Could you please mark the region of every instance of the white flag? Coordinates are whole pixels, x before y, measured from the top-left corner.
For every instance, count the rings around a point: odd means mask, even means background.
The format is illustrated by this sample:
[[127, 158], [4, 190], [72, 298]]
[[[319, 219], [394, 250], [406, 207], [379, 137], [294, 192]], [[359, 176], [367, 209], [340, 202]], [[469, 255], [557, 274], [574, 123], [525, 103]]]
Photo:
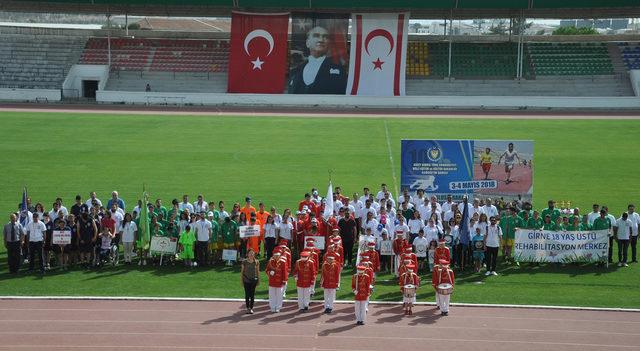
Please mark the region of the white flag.
[[347, 95], [399, 96], [405, 95], [405, 82], [407, 34], [409, 19], [409, 13], [354, 13], [352, 17], [353, 31], [352, 29], [349, 73], [347, 89]]
[[326, 195], [325, 201], [326, 199], [323, 215], [325, 219], [328, 219], [333, 213], [334, 207], [333, 196], [332, 183], [330, 182], [328, 186], [327, 197]]

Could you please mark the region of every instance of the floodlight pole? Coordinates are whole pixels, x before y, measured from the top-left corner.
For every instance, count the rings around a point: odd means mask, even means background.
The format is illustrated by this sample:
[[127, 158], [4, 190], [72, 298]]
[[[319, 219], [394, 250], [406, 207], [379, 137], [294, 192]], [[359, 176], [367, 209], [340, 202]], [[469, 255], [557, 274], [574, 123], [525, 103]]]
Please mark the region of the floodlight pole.
[[108, 40], [108, 63], [109, 73], [111, 70], [111, 29], [110, 14], [108, 14], [107, 16], [107, 20]]
[[452, 65], [452, 35], [453, 29], [452, 31], [453, 21], [453, 9], [451, 9], [449, 21], [449, 31], [448, 35], [449, 37], [449, 43], [448, 64], [448, 76], [449, 82], [451, 81]]

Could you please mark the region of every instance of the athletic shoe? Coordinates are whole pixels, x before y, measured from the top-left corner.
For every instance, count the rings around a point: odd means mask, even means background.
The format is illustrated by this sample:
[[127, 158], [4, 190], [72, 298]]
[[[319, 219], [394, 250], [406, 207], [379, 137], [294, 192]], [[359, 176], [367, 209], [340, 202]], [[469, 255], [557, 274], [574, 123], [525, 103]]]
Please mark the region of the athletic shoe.
[[249, 314], [254, 314], [254, 313], [253, 309], [250, 309], [249, 312]]
[[448, 316], [448, 312], [443, 312], [444, 317], [445, 316]]
[[621, 263], [620, 261], [617, 266], [620, 267], [624, 266], [623, 265], [622, 261]]
[[328, 312], [326, 313], [331, 314], [332, 313], [332, 309], [327, 309]]
[[624, 268], [625, 267], [628, 267], [628, 264], [627, 263], [623, 263]]
[[496, 271], [492, 271], [491, 274], [494, 276], [498, 276], [498, 273]]
[[492, 274], [491, 271], [486, 271], [485, 276], [488, 276]]

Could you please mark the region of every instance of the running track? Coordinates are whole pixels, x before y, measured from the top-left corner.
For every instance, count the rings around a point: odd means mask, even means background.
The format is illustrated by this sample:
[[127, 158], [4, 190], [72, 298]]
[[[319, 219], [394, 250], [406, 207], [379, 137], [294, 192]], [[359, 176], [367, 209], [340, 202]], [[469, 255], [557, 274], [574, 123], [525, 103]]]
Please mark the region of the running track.
[[462, 350], [520, 351], [533, 350], [640, 350], [640, 313], [576, 310], [521, 309], [474, 307], [452, 307], [448, 317], [441, 317], [432, 306], [415, 306], [413, 316], [403, 317], [400, 305], [370, 305], [366, 326], [355, 326], [352, 304], [338, 304], [331, 315], [323, 315], [321, 303], [314, 303], [309, 312], [300, 315], [295, 304], [289, 302], [280, 314], [271, 314], [265, 302], [256, 303], [255, 315], [246, 315], [239, 302], [154, 301], [82, 300], [0, 300], [0, 350], [281, 350], [426, 350], [433, 349]]

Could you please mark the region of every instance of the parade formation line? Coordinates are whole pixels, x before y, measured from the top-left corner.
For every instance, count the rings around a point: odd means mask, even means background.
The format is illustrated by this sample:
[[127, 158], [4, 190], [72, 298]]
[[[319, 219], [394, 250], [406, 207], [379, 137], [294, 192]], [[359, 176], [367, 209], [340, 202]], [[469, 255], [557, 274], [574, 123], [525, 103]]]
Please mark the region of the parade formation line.
[[415, 306], [413, 316], [404, 316], [401, 306], [394, 304], [370, 304], [365, 326], [355, 325], [353, 304], [339, 303], [331, 314], [323, 314], [324, 307], [318, 301], [311, 304], [309, 312], [301, 313], [295, 303], [286, 303], [281, 313], [271, 313], [267, 304], [263, 302], [256, 303], [255, 315], [245, 314], [244, 304], [236, 301], [205, 301], [130, 299], [4, 299], [0, 300], [0, 350], [79, 350], [84, 349], [117, 350], [376, 350], [430, 349], [430, 345], [455, 350], [528, 350], [639, 350], [640, 336], [636, 331], [640, 323], [640, 314], [623, 311], [474, 307], [452, 306], [449, 316], [443, 316], [431, 305], [422, 304]]

